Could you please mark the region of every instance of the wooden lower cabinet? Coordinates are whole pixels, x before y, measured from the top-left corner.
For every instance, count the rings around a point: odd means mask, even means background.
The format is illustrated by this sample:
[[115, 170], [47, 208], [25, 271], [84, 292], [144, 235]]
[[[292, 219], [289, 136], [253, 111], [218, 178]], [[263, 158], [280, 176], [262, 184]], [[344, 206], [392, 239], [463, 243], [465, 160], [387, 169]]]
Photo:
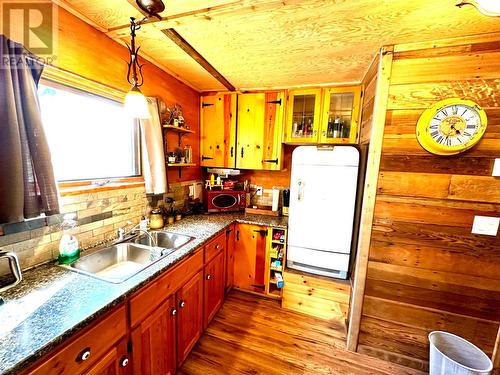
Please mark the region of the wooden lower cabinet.
[[126, 375], [131, 374], [131, 367], [130, 360], [128, 356], [127, 342], [124, 338], [119, 344], [114, 347], [100, 360], [88, 370], [85, 374], [88, 375]]
[[201, 336], [203, 332], [203, 271], [200, 271], [176, 293], [178, 311], [177, 318], [177, 364], [180, 366], [184, 361], [191, 350], [197, 341]]
[[49, 375], [56, 374], [61, 375], [100, 374], [125, 374], [126, 367], [119, 366], [115, 366], [120, 358], [127, 359], [126, 346], [124, 351], [120, 343], [126, 334], [126, 309], [123, 304], [105, 316], [73, 339], [60, 346], [41, 361], [28, 370], [25, 374], [34, 375]]
[[235, 228], [235, 224], [232, 224], [226, 231], [226, 258], [225, 267], [226, 271], [225, 282], [225, 292], [226, 294], [230, 291], [234, 284], [234, 260], [235, 238], [236, 233]]
[[155, 374], [167, 375], [174, 374], [176, 369], [176, 317], [177, 313], [175, 296], [171, 296], [138, 326], [131, 332], [131, 339], [133, 351], [133, 364], [134, 374], [149, 375], [157, 375]]
[[267, 280], [266, 269], [266, 254], [268, 229], [262, 226], [246, 224], [236, 224], [236, 239], [234, 253], [234, 287], [241, 289], [261, 293], [266, 293], [266, 286]]
[[204, 327], [205, 329], [222, 305], [224, 299], [225, 275], [224, 269], [225, 259], [225, 251], [220, 251], [218, 255], [209, 262], [205, 267], [204, 278], [205, 278], [204, 283]]

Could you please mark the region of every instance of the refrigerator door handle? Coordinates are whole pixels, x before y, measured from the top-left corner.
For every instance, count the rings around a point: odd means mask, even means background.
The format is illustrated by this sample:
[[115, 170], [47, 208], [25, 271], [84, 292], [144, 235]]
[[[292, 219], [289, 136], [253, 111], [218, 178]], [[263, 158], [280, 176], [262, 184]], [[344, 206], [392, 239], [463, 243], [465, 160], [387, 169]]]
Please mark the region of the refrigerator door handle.
[[299, 202], [300, 201], [303, 199], [303, 189], [304, 183], [300, 180], [299, 179], [297, 183], [298, 185], [298, 194], [297, 198]]

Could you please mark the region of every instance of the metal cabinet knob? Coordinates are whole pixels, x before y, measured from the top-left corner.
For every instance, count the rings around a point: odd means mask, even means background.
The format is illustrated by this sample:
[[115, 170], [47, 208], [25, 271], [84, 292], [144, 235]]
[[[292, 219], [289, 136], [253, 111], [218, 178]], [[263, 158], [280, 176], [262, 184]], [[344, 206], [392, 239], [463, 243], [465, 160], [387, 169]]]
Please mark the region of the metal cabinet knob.
[[82, 362], [87, 360], [90, 358], [91, 354], [91, 349], [89, 348], [84, 348], [77, 357], [76, 361], [78, 362]]
[[221, 248], [219, 247], [221, 246], [217, 244], [215, 247], [217, 249]]
[[129, 363], [129, 359], [126, 357], [125, 357], [121, 359], [120, 364], [121, 367], [126, 367]]
[[184, 302], [186, 301], [181, 301], [179, 305], [181, 307], [179, 308], [184, 308], [186, 303]]
[[209, 273], [206, 277], [206, 280], [210, 280], [211, 279], [211, 275]]
[[177, 314], [177, 308], [176, 310], [175, 308], [171, 310], [171, 314], [172, 316], [176, 316]]

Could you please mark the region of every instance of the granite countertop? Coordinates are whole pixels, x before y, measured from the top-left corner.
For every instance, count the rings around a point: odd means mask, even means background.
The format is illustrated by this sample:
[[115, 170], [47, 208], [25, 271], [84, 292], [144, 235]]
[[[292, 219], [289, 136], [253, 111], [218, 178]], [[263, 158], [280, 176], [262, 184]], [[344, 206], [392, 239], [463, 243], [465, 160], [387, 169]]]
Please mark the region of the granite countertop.
[[195, 237], [191, 242], [122, 283], [114, 284], [68, 270], [53, 263], [37, 267], [23, 273], [23, 281], [17, 286], [3, 293], [5, 304], [0, 307], [0, 375], [15, 374], [25, 369], [35, 361], [47, 353], [57, 345], [124, 300], [131, 294], [168, 269], [227, 228], [231, 223], [236, 222], [286, 228], [288, 218], [239, 213], [230, 214], [194, 215], [183, 219], [179, 222], [165, 228], [165, 230]]

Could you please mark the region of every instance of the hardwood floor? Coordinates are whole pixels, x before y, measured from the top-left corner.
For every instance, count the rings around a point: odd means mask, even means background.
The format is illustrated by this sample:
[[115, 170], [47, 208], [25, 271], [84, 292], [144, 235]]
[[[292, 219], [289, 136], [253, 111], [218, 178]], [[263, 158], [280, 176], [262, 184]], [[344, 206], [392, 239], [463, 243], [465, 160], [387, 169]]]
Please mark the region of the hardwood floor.
[[345, 326], [341, 323], [329, 322], [282, 309], [278, 302], [239, 292], [231, 291], [222, 309], [216, 316], [178, 373], [183, 375], [240, 374], [387, 374], [407, 375], [423, 373], [374, 358], [345, 350]]

